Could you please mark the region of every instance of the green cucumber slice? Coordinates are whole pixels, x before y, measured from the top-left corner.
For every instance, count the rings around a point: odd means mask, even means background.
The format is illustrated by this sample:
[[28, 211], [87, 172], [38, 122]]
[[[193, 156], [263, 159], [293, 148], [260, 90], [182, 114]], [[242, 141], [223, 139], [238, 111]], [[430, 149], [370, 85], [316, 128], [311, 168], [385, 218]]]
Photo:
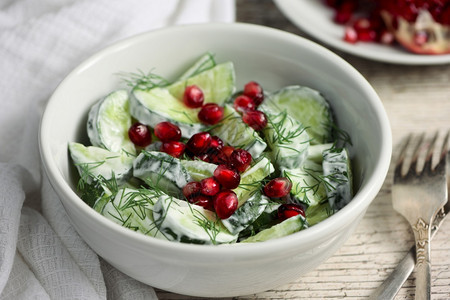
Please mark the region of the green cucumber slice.
[[104, 148], [113, 152], [121, 152], [135, 154], [136, 150], [134, 145], [130, 140], [128, 136], [128, 131], [131, 125], [131, 119], [129, 107], [129, 99], [128, 92], [124, 90], [118, 90], [97, 101], [91, 108], [88, 115], [87, 128], [87, 132], [92, 145], [95, 146]]
[[334, 213], [333, 209], [331, 209], [330, 204], [326, 202], [316, 206], [311, 206], [307, 208], [305, 214], [306, 214], [306, 218], [308, 225], [312, 226], [326, 219]]
[[161, 196], [154, 206], [153, 213], [154, 220], [162, 234], [169, 240], [187, 243], [202, 244], [211, 244], [234, 243], [237, 239], [237, 235], [230, 234], [217, 217], [215, 213], [205, 209], [201, 206], [190, 204], [187, 202], [173, 197]]
[[192, 181], [192, 178], [180, 162], [180, 160], [169, 155], [163, 152], [151, 151], [142, 151], [135, 160], [133, 164], [133, 173], [134, 177], [141, 179], [152, 188], [160, 190], [167, 194], [175, 196], [182, 196], [181, 190], [188, 182]]
[[333, 122], [332, 113], [329, 104], [323, 96], [317, 91], [308, 87], [298, 86], [297, 85], [283, 88], [273, 94], [272, 95], [270, 101], [274, 106], [278, 107], [280, 111], [285, 110], [294, 118], [304, 125], [311, 139], [311, 143], [314, 144], [326, 143], [330, 141], [331, 135], [331, 125]]
[[326, 143], [328, 144], [320, 144], [310, 145], [308, 149], [307, 161], [308, 160], [310, 160], [317, 163], [321, 164], [323, 160], [323, 153], [324, 151], [332, 148], [334, 144], [330, 143]]
[[224, 105], [224, 119], [211, 130], [211, 133], [218, 136], [226, 143], [234, 147], [247, 150], [255, 158], [260, 156], [267, 146], [263, 139], [258, 134], [258, 133], [242, 121], [240, 114], [233, 109], [231, 105]]
[[235, 92], [235, 74], [233, 62], [224, 62], [226, 63], [219, 64], [210, 69], [184, 79], [178, 81], [167, 87], [172, 96], [182, 102], [184, 92], [186, 87], [192, 85], [196, 85], [203, 91], [204, 97], [204, 102], [207, 103], [211, 102], [221, 105]]
[[158, 229], [153, 218], [153, 208], [160, 195], [157, 193], [150, 190], [142, 191], [126, 188], [124, 189], [120, 189], [112, 201], [105, 204], [101, 211], [102, 215], [116, 223], [131, 230], [140, 232], [147, 235], [162, 239], [166, 239], [165, 237]]
[[94, 181], [115, 179], [118, 184], [123, 184], [131, 177], [134, 157], [121, 153], [112, 152], [105, 149], [93, 146], [85, 146], [79, 143], [74, 142], [70, 142], [68, 148], [72, 159], [79, 173], [82, 180], [89, 184], [94, 180]]
[[289, 178], [292, 183], [291, 195], [293, 195], [295, 199], [309, 206], [315, 206], [327, 200], [326, 184], [323, 178], [322, 165], [308, 160], [307, 159], [301, 168], [293, 169], [287, 169], [283, 170], [284, 175]]
[[287, 168], [291, 169], [300, 167], [307, 156], [309, 146], [310, 138], [303, 124], [290, 116], [285, 110], [281, 112], [277, 112], [268, 108], [268, 107], [262, 104], [261, 108], [265, 113], [269, 122], [263, 132], [268, 145], [271, 149], [271, 156], [275, 165], [279, 168]]
[[151, 127], [155, 127], [159, 122], [168, 121], [179, 126], [182, 132], [182, 137], [189, 138], [194, 134], [201, 131], [204, 131], [205, 127], [199, 120], [197, 116], [199, 110], [186, 107], [182, 101], [180, 101], [171, 95], [167, 89], [158, 87], [146, 90], [134, 88], [131, 94], [130, 101], [130, 112], [132, 116], [140, 122], [148, 125]]
[[210, 69], [216, 66], [216, 63], [213, 54], [209, 53], [207, 53], [202, 56], [187, 70], [179, 77], [177, 81], [181, 81], [194, 76], [202, 72]]
[[200, 181], [205, 178], [213, 176], [214, 171], [217, 167], [217, 165], [199, 160], [180, 160], [181, 165], [183, 166], [194, 181]]
[[284, 221], [269, 228], [263, 230], [259, 232], [255, 235], [248, 238], [242, 241], [242, 243], [259, 242], [267, 241], [268, 240], [283, 237], [299, 231], [306, 228], [306, 223], [305, 219], [302, 215], [298, 215], [285, 220]]
[[262, 183], [263, 179], [270, 175], [275, 171], [274, 167], [268, 158], [263, 156], [259, 159], [255, 161], [251, 167], [241, 174], [241, 180], [239, 186], [233, 190], [236, 194], [239, 201], [238, 205], [239, 207], [249, 199], [256, 191], [260, 190]]
[[260, 192], [259, 191], [255, 193], [242, 205], [228, 218], [222, 220], [223, 225], [228, 229], [231, 234], [237, 234], [246, 228], [254, 222], [264, 211], [268, 203], [269, 203], [269, 199]]
[[331, 208], [338, 210], [342, 208], [351, 201], [353, 194], [353, 182], [350, 159], [346, 148], [337, 148], [324, 151], [322, 164], [323, 168], [323, 173], [325, 178], [328, 198]]

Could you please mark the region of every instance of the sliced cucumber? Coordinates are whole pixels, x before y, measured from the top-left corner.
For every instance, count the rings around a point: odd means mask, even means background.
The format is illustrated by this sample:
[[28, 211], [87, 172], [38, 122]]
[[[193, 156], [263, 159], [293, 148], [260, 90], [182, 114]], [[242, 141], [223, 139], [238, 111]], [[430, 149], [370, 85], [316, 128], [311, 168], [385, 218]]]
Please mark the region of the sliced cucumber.
[[74, 142], [70, 142], [68, 147], [73, 161], [80, 175], [82, 180], [89, 184], [94, 180], [109, 180], [113, 178], [116, 180], [119, 185], [124, 183], [131, 177], [134, 157], [121, 153], [115, 153], [99, 147], [91, 146], [85, 146], [79, 143]]
[[299, 231], [306, 228], [306, 224], [305, 219], [302, 215], [298, 215], [287, 219], [280, 223], [259, 232], [255, 235], [248, 238], [242, 241], [242, 243], [259, 242], [267, 241], [268, 240], [283, 237]]
[[101, 212], [105, 217], [122, 226], [147, 235], [162, 239], [166, 239], [162, 233], [158, 229], [153, 218], [153, 214], [152, 209], [160, 194], [153, 192], [150, 190], [142, 191], [126, 188], [124, 189], [120, 189], [114, 199], [105, 204]]
[[197, 116], [198, 112], [198, 109], [192, 109], [185, 106], [182, 101], [180, 101], [171, 95], [167, 89], [158, 87], [147, 90], [136, 88], [132, 90], [130, 101], [130, 111], [132, 116], [140, 122], [148, 125], [154, 128], [159, 122], [168, 121], [179, 126], [182, 132], [182, 137], [189, 138], [194, 134], [201, 131], [204, 131], [205, 127], [199, 120]]
[[308, 225], [312, 226], [324, 220], [330, 216], [334, 213], [330, 206], [331, 205], [327, 202], [321, 204], [316, 206], [312, 206], [308, 207], [305, 213], [306, 214], [306, 218]]
[[258, 218], [251, 224], [239, 233], [240, 240], [250, 237], [263, 230], [269, 228], [274, 225], [278, 224], [278, 214], [277, 212], [280, 205], [278, 202], [269, 201], [264, 210]]
[[166, 236], [168, 240], [187, 243], [204, 244], [211, 244], [234, 243], [237, 239], [237, 235], [230, 234], [217, 217], [215, 213], [205, 209], [200, 206], [190, 204], [185, 201], [177, 199], [173, 197], [161, 196], [154, 206], [153, 215], [155, 221], [160, 231]]
[[346, 148], [340, 148], [336, 149], [324, 150], [322, 166], [327, 188], [326, 190], [331, 208], [338, 210], [342, 208], [351, 201], [353, 194], [352, 174], [349, 156]]
[[298, 86], [288, 86], [272, 94], [271, 101], [272, 104], [280, 109], [280, 111], [285, 110], [294, 118], [304, 125], [311, 139], [311, 143], [314, 144], [326, 143], [330, 141], [331, 135], [331, 125], [333, 122], [332, 113], [329, 105], [325, 98], [317, 91], [308, 87]]
[[216, 66], [216, 63], [213, 54], [209, 53], [207, 53], [202, 56], [187, 70], [179, 77], [177, 81], [181, 81], [194, 76], [202, 72], [210, 69]]
[[152, 188], [160, 190], [167, 194], [175, 196], [181, 196], [181, 190], [188, 182], [192, 181], [192, 179], [186, 170], [181, 164], [179, 159], [173, 157], [163, 152], [151, 151], [152, 152], [142, 151], [135, 160], [133, 166], [133, 175], [147, 183]]
[[183, 166], [194, 181], [200, 181], [205, 178], [213, 176], [214, 171], [217, 167], [217, 165], [199, 160], [180, 160], [181, 165]]
[[311, 145], [309, 146], [308, 151], [307, 160], [308, 160], [321, 164], [323, 160], [323, 153], [324, 151], [332, 148], [334, 144], [330, 143], [326, 143], [328, 144], [319, 144]]
[[237, 234], [246, 228], [254, 222], [264, 211], [266, 207], [270, 200], [259, 191], [255, 193], [241, 206], [228, 218], [222, 220], [223, 225], [233, 234]]
[[258, 133], [242, 121], [240, 114], [233, 109], [230, 105], [224, 105], [224, 119], [215, 127], [211, 131], [212, 134], [218, 136], [226, 143], [234, 147], [244, 149], [250, 152], [251, 156], [256, 158], [260, 156], [262, 152], [266, 149], [267, 145], [264, 141], [258, 134]]
[[284, 175], [289, 178], [292, 183], [291, 195], [293, 195], [295, 199], [304, 203], [310, 206], [315, 206], [327, 200], [327, 194], [322, 172], [322, 165], [316, 163], [312, 161], [307, 160], [301, 168], [293, 169], [287, 169], [283, 170]]
[[275, 165], [279, 168], [287, 168], [291, 169], [300, 167], [307, 156], [310, 139], [305, 127], [295, 119], [290, 116], [286, 111], [278, 112], [270, 109], [266, 106], [262, 105], [261, 108], [265, 113], [269, 123], [263, 131], [265, 139], [271, 150], [271, 155]]
[[203, 91], [205, 104], [211, 102], [221, 105], [235, 92], [235, 74], [233, 62], [228, 62], [219, 64], [210, 69], [184, 79], [178, 81], [167, 87], [167, 88], [172, 95], [181, 102], [186, 87], [192, 85], [196, 85]]
[[257, 191], [261, 188], [262, 183], [263, 179], [270, 175], [275, 170], [270, 160], [263, 156], [259, 159], [255, 161], [253, 165], [243, 173], [241, 175], [241, 180], [239, 186], [233, 190], [236, 194], [238, 198], [239, 202], [238, 206], [240, 206], [244, 203]]
[[128, 137], [128, 131], [131, 125], [131, 119], [129, 105], [129, 99], [128, 92], [124, 90], [119, 90], [111, 93], [97, 102], [94, 106], [92, 106], [89, 112], [87, 124], [87, 132], [92, 145], [95, 146], [104, 148], [114, 152], [123, 152], [133, 154], [137, 153], [135, 147]]

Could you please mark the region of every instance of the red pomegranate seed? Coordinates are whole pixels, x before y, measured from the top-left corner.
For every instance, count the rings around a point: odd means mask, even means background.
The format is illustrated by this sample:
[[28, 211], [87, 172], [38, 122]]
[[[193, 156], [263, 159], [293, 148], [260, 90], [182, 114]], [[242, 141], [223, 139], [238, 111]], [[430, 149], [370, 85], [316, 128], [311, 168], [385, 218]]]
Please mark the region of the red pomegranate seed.
[[204, 105], [203, 105], [200, 111], [199, 110], [198, 116], [199, 120], [206, 124], [212, 125], [216, 124], [222, 120], [224, 114], [224, 110], [223, 107], [219, 106], [218, 104], [212, 103], [208, 103]]
[[152, 143], [152, 137], [151, 132], [147, 126], [141, 123], [137, 122], [130, 127], [128, 131], [128, 135], [131, 141], [137, 146], [141, 147], [145, 147]]
[[213, 203], [215, 211], [217, 215], [220, 219], [226, 219], [230, 217], [236, 210], [238, 206], [238, 200], [237, 196], [233, 191], [229, 190], [225, 190], [220, 192], [213, 198]]
[[394, 40], [394, 36], [391, 32], [387, 30], [383, 30], [380, 35], [380, 43], [388, 45], [393, 44]]
[[241, 95], [235, 98], [233, 106], [235, 110], [242, 113], [248, 110], [255, 110], [256, 108], [256, 106], [252, 98], [249, 97], [245, 95]]
[[201, 193], [201, 186], [200, 182], [193, 181], [188, 183], [183, 187], [182, 192], [186, 199], [188, 199]]
[[228, 166], [224, 164], [220, 164], [215, 170], [213, 174], [216, 179], [221, 185], [223, 187], [227, 189], [233, 189], [237, 187], [239, 185], [240, 181], [240, 176], [239, 172], [235, 169]]
[[259, 131], [266, 127], [268, 122], [266, 116], [263, 112], [256, 110], [252, 111], [245, 111], [242, 117], [243, 122], [245, 123], [254, 129], [254, 130]]
[[353, 27], [347, 26], [345, 29], [344, 37], [344, 41], [354, 44], [355, 43], [358, 41], [358, 36], [356, 31]]
[[201, 185], [201, 193], [204, 195], [209, 196], [213, 196], [217, 194], [220, 190], [220, 183], [213, 177], [210, 177], [203, 179], [200, 181]]
[[186, 148], [186, 146], [184, 143], [177, 141], [170, 141], [168, 142], [163, 142], [160, 149], [161, 152], [164, 152], [176, 158], [177, 158], [181, 157], [184, 153]]
[[358, 36], [358, 40], [365, 42], [373, 42], [377, 40], [378, 39], [378, 35], [376, 31], [371, 29], [368, 30], [357, 32]]
[[197, 85], [186, 86], [183, 97], [183, 101], [185, 105], [191, 108], [198, 108], [202, 106], [204, 101], [204, 96], [203, 92]]
[[273, 179], [266, 184], [263, 189], [265, 195], [271, 198], [280, 198], [288, 195], [291, 190], [292, 186], [292, 183], [288, 178], [284, 177], [279, 177], [274, 179]]
[[211, 138], [210, 149], [212, 149], [218, 151], [222, 150], [224, 143], [222, 139], [221, 139], [217, 136], [212, 136]]
[[370, 20], [367, 18], [359, 18], [355, 20], [353, 24], [354, 29], [358, 32], [360, 31], [364, 31], [372, 28]]
[[255, 106], [257, 107], [263, 102], [264, 98], [264, 94], [262, 86], [258, 83], [254, 81], [251, 81], [246, 84], [245, 84], [243, 92], [244, 95], [250, 97], [253, 101]]
[[210, 163], [211, 161], [212, 163], [212, 159], [210, 155], [211, 154], [205, 153], [198, 155], [197, 158], [202, 161]]
[[154, 131], [155, 136], [163, 142], [174, 141], [179, 141], [181, 138], [181, 132], [180, 128], [176, 125], [172, 123], [168, 122], [160, 122], [155, 126]]
[[194, 155], [199, 155], [205, 153], [208, 148], [209, 148], [211, 141], [211, 135], [207, 132], [201, 132], [194, 134], [187, 142], [186, 146], [188, 151], [189, 151]]
[[230, 158], [230, 164], [240, 172], [244, 172], [250, 165], [252, 160], [252, 158], [251, 154], [247, 151], [243, 149], [236, 149], [231, 153]]
[[425, 31], [416, 31], [414, 34], [414, 43], [420, 46], [421, 45], [425, 44], [428, 40], [429, 36], [427, 32]]
[[280, 205], [277, 212], [278, 216], [279, 219], [284, 220], [299, 215], [303, 215], [301, 216], [305, 217], [305, 213], [303, 208], [300, 205], [292, 203], [288, 203], [290, 204], [284, 204]]
[[188, 199], [188, 202], [192, 204], [198, 205], [204, 208], [212, 211], [214, 207], [213, 206], [213, 201], [211, 197], [204, 195], [196, 195]]
[[235, 150], [234, 147], [230, 146], [225, 146], [223, 147], [221, 152], [224, 154], [227, 159], [228, 160], [229, 160], [233, 151]]

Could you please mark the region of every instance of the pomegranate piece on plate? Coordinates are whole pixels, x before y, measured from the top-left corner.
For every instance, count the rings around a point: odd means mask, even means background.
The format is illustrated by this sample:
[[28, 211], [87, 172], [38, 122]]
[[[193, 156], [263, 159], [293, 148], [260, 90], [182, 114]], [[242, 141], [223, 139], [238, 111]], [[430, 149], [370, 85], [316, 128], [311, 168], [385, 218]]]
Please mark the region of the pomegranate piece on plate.
[[380, 0], [380, 13], [388, 29], [394, 34], [396, 41], [409, 50], [415, 53], [424, 54], [441, 54], [450, 53], [450, 1], [424, 0], [414, 0], [409, 1], [403, 0], [391, 1], [393, 0]]

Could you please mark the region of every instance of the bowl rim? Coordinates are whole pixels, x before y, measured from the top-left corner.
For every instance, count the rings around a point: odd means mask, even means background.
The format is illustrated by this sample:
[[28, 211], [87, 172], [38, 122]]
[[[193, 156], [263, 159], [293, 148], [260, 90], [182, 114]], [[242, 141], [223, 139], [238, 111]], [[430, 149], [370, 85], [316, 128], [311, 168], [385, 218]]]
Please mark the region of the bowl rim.
[[[363, 213], [378, 193], [387, 175], [392, 152], [392, 137], [389, 120], [380, 99], [371, 85], [355, 68], [339, 56], [321, 45], [300, 36], [282, 30], [255, 24], [239, 23], [210, 23], [206, 24], [198, 24], [180, 25], [144, 32], [127, 38], [112, 44], [92, 55], [79, 64], [60, 82], [46, 105], [39, 128], [39, 147], [42, 163], [52, 186], [66, 208], [65, 201], [69, 201], [79, 210], [115, 234], [125, 237], [135, 245], [141, 245], [149, 249], [154, 247], [171, 252], [181, 251], [185, 254], [214, 256], [229, 254], [252, 257], [266, 255], [293, 245], [300, 245], [317, 240], [339, 230], [338, 224], [345, 224], [351, 215]], [[102, 216], [84, 202], [70, 186], [63, 177], [52, 154], [50, 145], [49, 126], [54, 104], [58, 100], [57, 93], [64, 84], [84, 69], [90, 67], [104, 56], [158, 35], [163, 35], [168, 32], [180, 31], [189, 30], [190, 34], [195, 30], [223, 30], [233, 32], [247, 32], [251, 34], [263, 34], [267, 37], [298, 46], [309, 51], [313, 51], [329, 59], [353, 80], [362, 87], [379, 122], [381, 138], [381, 149], [378, 162], [375, 166], [373, 173], [364, 186], [360, 187], [350, 203], [331, 217], [305, 230], [280, 238], [259, 243], [239, 243], [227, 245], [201, 245], [180, 243], [153, 238], [125, 228]]]

